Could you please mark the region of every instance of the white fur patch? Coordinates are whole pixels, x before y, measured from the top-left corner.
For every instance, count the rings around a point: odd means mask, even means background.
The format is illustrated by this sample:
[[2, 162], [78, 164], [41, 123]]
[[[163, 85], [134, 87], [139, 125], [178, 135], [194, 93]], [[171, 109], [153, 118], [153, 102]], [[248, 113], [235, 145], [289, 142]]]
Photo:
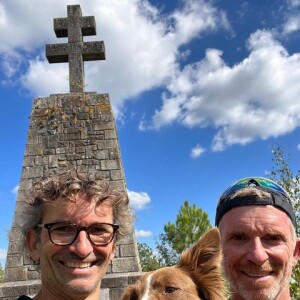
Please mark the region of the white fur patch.
[[145, 290], [145, 292], [142, 297], [141, 300], [149, 300], [150, 298], [151, 282], [153, 276], [155, 272], [151, 274], [147, 277], [147, 278]]

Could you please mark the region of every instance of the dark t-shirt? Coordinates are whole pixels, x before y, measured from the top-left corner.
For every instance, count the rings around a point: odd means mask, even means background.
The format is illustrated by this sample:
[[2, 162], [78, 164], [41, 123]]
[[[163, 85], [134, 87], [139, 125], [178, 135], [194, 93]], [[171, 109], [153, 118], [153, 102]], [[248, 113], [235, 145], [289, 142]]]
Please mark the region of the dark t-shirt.
[[19, 297], [18, 300], [31, 300], [33, 299], [27, 296], [23, 295]]

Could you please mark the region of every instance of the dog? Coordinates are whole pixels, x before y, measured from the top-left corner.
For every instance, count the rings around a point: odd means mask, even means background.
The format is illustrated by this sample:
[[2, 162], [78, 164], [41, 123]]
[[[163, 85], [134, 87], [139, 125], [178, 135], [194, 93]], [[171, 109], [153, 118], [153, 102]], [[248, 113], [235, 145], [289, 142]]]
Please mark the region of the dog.
[[196, 244], [182, 254], [178, 263], [174, 266], [166, 267], [150, 272], [144, 274], [135, 284], [128, 286], [120, 300], [199, 300], [225, 300], [225, 284], [221, 270], [221, 259], [220, 236], [217, 228], [212, 228], [201, 237]]

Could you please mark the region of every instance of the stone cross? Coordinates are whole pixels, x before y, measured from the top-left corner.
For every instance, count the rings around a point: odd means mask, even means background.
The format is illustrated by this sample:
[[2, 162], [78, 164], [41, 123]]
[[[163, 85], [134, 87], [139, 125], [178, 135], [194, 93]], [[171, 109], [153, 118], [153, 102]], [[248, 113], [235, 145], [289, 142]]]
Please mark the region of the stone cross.
[[83, 36], [96, 35], [96, 27], [95, 18], [92, 16], [82, 17], [80, 5], [67, 5], [67, 18], [54, 18], [54, 30], [58, 38], [63, 37], [68, 37], [68, 43], [54, 44], [46, 44], [46, 56], [50, 64], [51, 63], [58, 63], [69, 62], [69, 80], [70, 92], [84, 92], [84, 61], [101, 60], [105, 60], [105, 50], [103, 41], [83, 42]]

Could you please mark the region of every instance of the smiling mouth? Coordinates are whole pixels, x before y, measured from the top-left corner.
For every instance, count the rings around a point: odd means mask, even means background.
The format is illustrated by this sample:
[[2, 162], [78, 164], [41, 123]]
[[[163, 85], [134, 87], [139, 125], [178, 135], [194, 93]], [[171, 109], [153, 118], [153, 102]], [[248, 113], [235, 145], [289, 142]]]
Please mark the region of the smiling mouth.
[[259, 272], [258, 273], [254, 272], [250, 272], [242, 271], [243, 274], [249, 277], [254, 278], [262, 278], [270, 275], [274, 272], [271, 271]]
[[61, 262], [63, 265], [69, 268], [81, 268], [81, 269], [93, 267], [92, 266], [95, 264], [91, 262], [77, 262], [67, 261], [65, 262]]

